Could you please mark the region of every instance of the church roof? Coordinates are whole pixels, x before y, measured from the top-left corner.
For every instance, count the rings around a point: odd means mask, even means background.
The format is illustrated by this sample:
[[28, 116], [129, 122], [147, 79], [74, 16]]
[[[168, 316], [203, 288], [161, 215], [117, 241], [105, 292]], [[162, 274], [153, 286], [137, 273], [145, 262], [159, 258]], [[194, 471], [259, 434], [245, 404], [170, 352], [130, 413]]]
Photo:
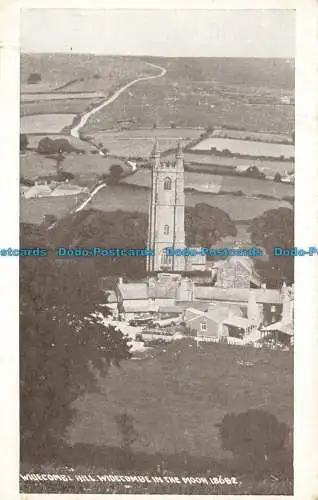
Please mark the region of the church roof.
[[[212, 301], [214, 300], [228, 302], [248, 302], [251, 291], [249, 288], [230, 288], [226, 289], [219, 287], [213, 287], [195, 286], [195, 298], [201, 300], [208, 300]], [[253, 289], [252, 292], [254, 294], [256, 302], [260, 303], [277, 304], [281, 304], [282, 300], [280, 290], [264, 289]]]

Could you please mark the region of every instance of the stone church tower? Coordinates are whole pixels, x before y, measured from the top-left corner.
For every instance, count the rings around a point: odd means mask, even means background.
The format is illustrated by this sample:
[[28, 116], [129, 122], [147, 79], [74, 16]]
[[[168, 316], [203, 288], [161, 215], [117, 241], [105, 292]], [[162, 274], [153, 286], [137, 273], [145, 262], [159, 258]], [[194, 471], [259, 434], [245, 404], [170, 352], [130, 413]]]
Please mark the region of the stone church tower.
[[184, 211], [184, 173], [183, 152], [179, 142], [174, 162], [161, 162], [159, 145], [156, 139], [151, 156], [152, 167], [151, 184], [151, 195], [148, 225], [148, 248], [154, 250], [154, 256], [147, 257], [147, 271], [185, 271], [185, 256], [166, 256], [166, 248], [185, 248]]

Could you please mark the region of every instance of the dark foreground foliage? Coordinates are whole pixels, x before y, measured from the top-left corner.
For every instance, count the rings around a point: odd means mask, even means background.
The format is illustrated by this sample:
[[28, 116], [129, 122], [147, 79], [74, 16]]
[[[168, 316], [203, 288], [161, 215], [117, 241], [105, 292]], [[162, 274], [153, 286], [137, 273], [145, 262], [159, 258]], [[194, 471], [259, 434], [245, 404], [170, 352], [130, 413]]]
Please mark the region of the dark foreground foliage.
[[[52, 440], [61, 438], [74, 415], [71, 405], [81, 394], [96, 388], [96, 372], [105, 373], [112, 364], [118, 365], [121, 360], [129, 358], [130, 354], [126, 338], [111, 326], [107, 327], [102, 323], [99, 314], [107, 316], [109, 312], [105, 305], [105, 296], [100, 292], [96, 278], [89, 268], [80, 265], [80, 262], [69, 262], [65, 265], [59, 265], [53, 256], [37, 258], [22, 258], [20, 262], [20, 421], [22, 444], [26, 438], [38, 449], [50, 447]], [[24, 246], [36, 246], [42, 243], [40, 237], [36, 244]], [[21, 449], [23, 461], [24, 445]]]

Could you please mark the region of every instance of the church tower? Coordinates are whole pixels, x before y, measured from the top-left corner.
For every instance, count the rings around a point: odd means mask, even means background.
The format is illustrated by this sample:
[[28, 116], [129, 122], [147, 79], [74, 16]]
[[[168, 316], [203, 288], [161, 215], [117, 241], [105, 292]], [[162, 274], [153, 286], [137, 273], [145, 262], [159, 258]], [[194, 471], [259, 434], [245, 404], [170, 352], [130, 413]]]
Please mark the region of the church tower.
[[148, 248], [154, 251], [154, 255], [147, 257], [147, 271], [185, 271], [185, 257], [172, 255], [168, 256], [166, 251], [167, 247], [176, 249], [185, 247], [184, 213], [184, 173], [183, 152], [179, 142], [174, 162], [161, 162], [159, 144], [156, 138], [151, 156], [152, 169], [151, 180], [151, 195], [148, 224]]

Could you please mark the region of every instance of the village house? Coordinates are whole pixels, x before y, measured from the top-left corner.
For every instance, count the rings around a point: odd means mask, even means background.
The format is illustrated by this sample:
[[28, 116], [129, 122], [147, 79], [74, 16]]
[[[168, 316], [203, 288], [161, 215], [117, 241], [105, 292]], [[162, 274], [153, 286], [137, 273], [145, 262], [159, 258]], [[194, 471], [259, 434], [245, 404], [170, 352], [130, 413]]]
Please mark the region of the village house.
[[56, 188], [52, 191], [51, 196], [67, 196], [76, 195], [82, 193], [88, 193], [89, 191], [88, 187], [83, 187], [72, 184], [66, 181], [66, 182], [60, 184], [56, 186]]
[[195, 300], [211, 302], [215, 302], [219, 304], [228, 304], [235, 303], [241, 306], [247, 314], [248, 303], [251, 295], [254, 297], [257, 305], [260, 322], [265, 325], [268, 325], [280, 320], [282, 312], [283, 302], [283, 298], [281, 290], [266, 289], [265, 286], [259, 289], [237, 288], [229, 288], [225, 289], [218, 287], [195, 286]]
[[282, 299], [283, 302], [281, 320], [274, 322], [263, 328], [264, 339], [273, 339], [277, 342], [281, 342], [282, 344], [289, 345], [293, 343], [294, 329], [294, 286], [288, 287], [284, 284], [281, 291]]
[[36, 198], [40, 197], [51, 196], [52, 192], [52, 190], [46, 181], [42, 184], [41, 182], [41, 184], [36, 181], [35, 182], [34, 186], [33, 186], [28, 189], [24, 191], [24, 198], [28, 199], [31, 198]]
[[243, 340], [244, 338], [257, 328], [256, 321], [248, 318], [244, 318], [242, 310], [238, 305], [232, 304], [222, 306], [215, 304], [210, 304], [207, 311], [201, 311], [194, 308], [188, 308], [184, 314], [184, 320], [189, 331], [199, 339], [212, 340], [219, 340], [222, 338], [229, 337]]
[[255, 269], [253, 261], [249, 256], [241, 256], [237, 257], [233, 256], [225, 260], [221, 260], [214, 263], [212, 268], [215, 272], [215, 286], [226, 288], [240, 288], [261, 287], [261, 279]]

